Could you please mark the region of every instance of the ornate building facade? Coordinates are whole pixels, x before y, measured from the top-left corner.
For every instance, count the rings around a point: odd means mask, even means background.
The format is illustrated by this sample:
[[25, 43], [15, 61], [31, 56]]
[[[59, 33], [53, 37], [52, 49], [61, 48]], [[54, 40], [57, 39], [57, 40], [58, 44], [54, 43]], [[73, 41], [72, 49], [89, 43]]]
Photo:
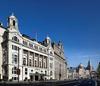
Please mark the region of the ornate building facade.
[[[8, 27], [6, 28], [1, 25], [0, 26], [0, 78], [4, 80], [14, 80], [12, 81], [20, 80], [18, 81], [27, 80], [36, 81], [41, 80], [54, 79], [61, 80], [66, 79], [67, 75], [66, 74], [67, 66], [66, 61], [64, 55], [64, 51], [61, 44], [58, 45], [56, 49], [56, 45], [54, 43], [53, 46], [51, 40], [48, 36], [43, 42], [38, 42], [34, 39], [33, 39], [28, 36], [24, 34], [22, 35], [19, 30], [18, 27], [18, 22], [17, 18], [13, 15], [11, 15], [8, 19]], [[60, 51], [60, 54], [57, 54], [56, 50], [61, 50]]]
[[64, 56], [64, 51], [62, 43], [61, 44], [60, 40], [58, 44], [54, 43], [52, 43], [52, 46], [54, 50], [54, 54], [55, 60], [54, 59], [55, 71], [55, 79], [59, 80], [63, 80], [66, 79], [67, 75], [67, 65], [66, 60]]

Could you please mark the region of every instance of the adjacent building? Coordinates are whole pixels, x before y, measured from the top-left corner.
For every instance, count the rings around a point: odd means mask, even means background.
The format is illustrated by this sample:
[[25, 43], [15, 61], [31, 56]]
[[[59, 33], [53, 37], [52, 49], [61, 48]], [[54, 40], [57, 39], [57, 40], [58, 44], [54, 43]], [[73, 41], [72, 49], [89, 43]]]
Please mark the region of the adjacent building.
[[19, 30], [18, 23], [18, 21], [16, 17], [12, 14], [8, 19], [8, 25], [5, 29], [1, 23], [0, 26], [0, 78], [4, 80], [11, 80], [15, 81], [17, 80], [22, 81], [29, 80], [34, 81], [43, 80], [52, 79], [63, 80], [67, 78], [67, 66], [66, 59], [65, 59], [63, 46], [60, 41], [58, 44], [52, 42], [50, 38], [51, 37], [46, 37], [46, 38], [43, 42], [39, 42], [24, 34], [21, 34]]
[[75, 67], [72, 67], [68, 68], [68, 79], [78, 79], [78, 74], [76, 69], [78, 68]]
[[64, 51], [62, 43], [61, 44], [60, 40], [58, 44], [54, 43], [52, 43], [52, 48], [53, 46], [55, 61], [54, 59], [55, 71], [55, 79], [59, 80], [63, 80], [66, 79], [67, 75], [67, 65], [66, 60], [64, 56]]

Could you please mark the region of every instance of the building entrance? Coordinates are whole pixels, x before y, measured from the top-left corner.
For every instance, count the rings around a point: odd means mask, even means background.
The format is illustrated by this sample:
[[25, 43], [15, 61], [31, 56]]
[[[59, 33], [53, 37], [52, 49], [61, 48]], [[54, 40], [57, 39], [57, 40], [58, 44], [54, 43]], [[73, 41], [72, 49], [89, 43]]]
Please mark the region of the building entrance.
[[33, 81], [34, 79], [33, 75], [30, 75], [30, 80]]
[[39, 76], [37, 75], [35, 75], [35, 81], [38, 81], [39, 80]]

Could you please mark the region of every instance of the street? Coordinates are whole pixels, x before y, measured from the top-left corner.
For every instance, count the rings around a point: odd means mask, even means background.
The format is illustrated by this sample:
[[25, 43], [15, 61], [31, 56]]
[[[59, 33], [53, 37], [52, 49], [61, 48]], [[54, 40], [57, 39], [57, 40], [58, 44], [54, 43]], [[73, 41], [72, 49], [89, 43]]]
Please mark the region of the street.
[[59, 84], [61, 85], [56, 85], [59, 86], [100, 86], [98, 85], [97, 84], [95, 80], [88, 79], [90, 80], [82, 80], [70, 82]]
[[20, 83], [16, 82], [2, 82], [1, 81], [0, 86], [100, 86], [100, 81], [98, 81], [91, 79], [83, 79], [81, 80], [71, 80], [67, 81], [69, 80], [59, 81], [46, 81], [32, 82], [18, 82]]

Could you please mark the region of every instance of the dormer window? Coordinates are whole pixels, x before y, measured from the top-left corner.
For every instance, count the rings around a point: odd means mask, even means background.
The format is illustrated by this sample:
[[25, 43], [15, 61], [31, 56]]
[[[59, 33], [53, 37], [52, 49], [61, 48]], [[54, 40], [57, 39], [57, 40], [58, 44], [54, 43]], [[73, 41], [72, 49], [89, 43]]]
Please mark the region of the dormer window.
[[15, 36], [11, 39], [14, 41], [19, 42], [19, 39]]
[[26, 47], [28, 44], [24, 39], [23, 43]]

